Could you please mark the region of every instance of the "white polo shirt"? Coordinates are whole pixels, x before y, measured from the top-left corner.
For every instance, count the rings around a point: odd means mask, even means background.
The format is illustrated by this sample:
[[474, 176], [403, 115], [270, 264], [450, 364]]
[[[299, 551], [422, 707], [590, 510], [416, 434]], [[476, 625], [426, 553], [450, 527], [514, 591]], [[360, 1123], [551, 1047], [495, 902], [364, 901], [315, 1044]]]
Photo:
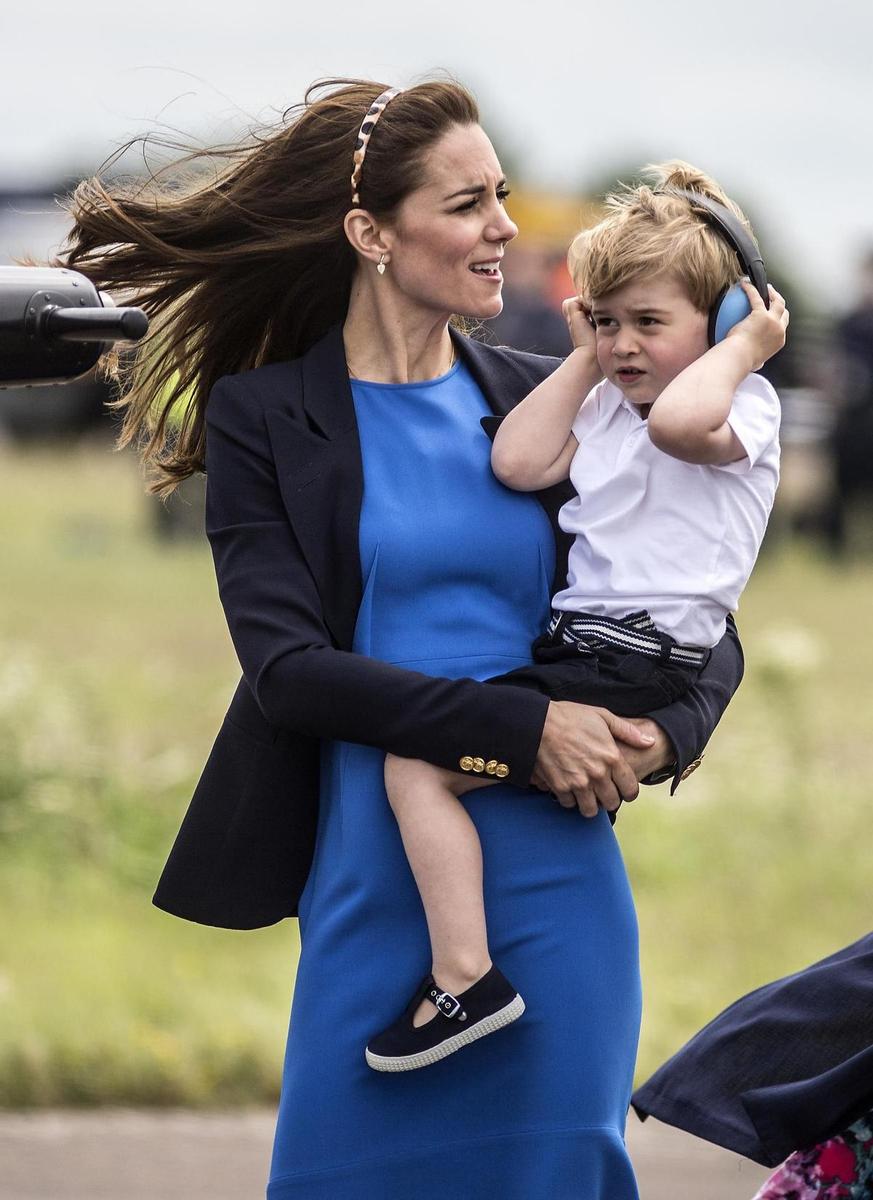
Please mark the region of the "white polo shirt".
[[578, 494], [559, 511], [560, 528], [576, 536], [569, 557], [568, 586], [553, 598], [554, 608], [619, 617], [646, 608], [658, 627], [684, 645], [712, 646], [723, 636], [726, 614], [735, 609], [755, 562], [771, 511], [779, 476], [779, 400], [772, 386], [761, 375], [749, 374], [735, 393], [728, 419], [747, 456], [726, 466], [685, 463], [655, 448], [648, 436], [646, 421], [615, 385], [603, 380], [584, 400], [571, 429], [580, 443], [570, 467], [570, 480]]

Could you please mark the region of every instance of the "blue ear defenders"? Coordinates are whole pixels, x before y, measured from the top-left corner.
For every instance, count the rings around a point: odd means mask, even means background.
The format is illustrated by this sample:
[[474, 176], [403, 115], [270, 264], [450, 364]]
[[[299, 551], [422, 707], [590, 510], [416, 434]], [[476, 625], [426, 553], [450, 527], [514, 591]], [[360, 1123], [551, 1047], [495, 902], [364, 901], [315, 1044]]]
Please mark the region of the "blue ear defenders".
[[[762, 298], [766, 308], [770, 307], [767, 277], [762, 258], [755, 242], [739, 220], [726, 206], [699, 192], [676, 188], [669, 192], [687, 199], [708, 223], [735, 251], [742, 268]], [[710, 310], [708, 326], [709, 345], [713, 346], [724, 339], [729, 330], [750, 314], [751, 308], [748, 298], [738, 283], [721, 292]]]

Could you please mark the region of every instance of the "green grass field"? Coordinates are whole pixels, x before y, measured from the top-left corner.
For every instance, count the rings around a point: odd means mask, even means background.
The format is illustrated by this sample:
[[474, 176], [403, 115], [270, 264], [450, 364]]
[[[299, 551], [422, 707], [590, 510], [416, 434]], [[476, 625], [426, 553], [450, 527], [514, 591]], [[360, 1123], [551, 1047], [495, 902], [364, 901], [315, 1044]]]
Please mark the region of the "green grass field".
[[[0, 460], [0, 538], [5, 562], [0, 617], [0, 1107], [114, 1103], [216, 1105], [270, 1101], [276, 1096], [297, 948], [295, 923], [247, 933], [212, 930], [175, 920], [150, 906], [151, 889], [239, 673], [219, 606], [207, 547], [162, 545], [151, 537], [148, 506], [133, 458], [93, 445], [78, 452], [2, 453]], [[801, 966], [868, 931], [871, 854], [867, 829], [873, 642], [865, 633], [873, 564], [836, 569], [796, 548], [777, 547], [763, 557], [743, 600], [740, 624], [747, 656], [747, 679], [714, 738], [702, 768], [671, 798], [666, 788], [647, 789], [617, 824], [639, 909], [646, 1004], [638, 1072], [642, 1078], [723, 1005], [753, 986]]]

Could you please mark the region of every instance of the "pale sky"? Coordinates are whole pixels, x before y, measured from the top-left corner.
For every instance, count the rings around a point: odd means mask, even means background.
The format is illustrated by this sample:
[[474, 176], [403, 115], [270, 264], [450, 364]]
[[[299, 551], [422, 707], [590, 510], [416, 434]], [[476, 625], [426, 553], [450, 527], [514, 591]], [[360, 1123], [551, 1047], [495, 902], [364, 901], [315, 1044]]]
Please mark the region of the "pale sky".
[[787, 260], [800, 281], [840, 308], [851, 299], [857, 253], [873, 242], [873, 158], [870, 148], [873, 113], [873, 6], [868, 1], [740, 0], [725, 6], [678, 0], [478, 4], [406, 2], [300, 4], [259, 0], [225, 10], [203, 0], [154, 0], [134, 6], [99, 0], [72, 8], [51, 0], [43, 5], [7, 7], [0, 25], [3, 53], [0, 105], [5, 116], [0, 151], [0, 187], [54, 179], [62, 171], [92, 169], [120, 143], [164, 123], [200, 140], [219, 140], [239, 123], [260, 121], [300, 99], [307, 84], [320, 76], [356, 75], [404, 85], [436, 69], [449, 69], [479, 96], [485, 126], [515, 166], [517, 184], [573, 190], [612, 169], [656, 158], [682, 157], [706, 169], [756, 215], [763, 249]]

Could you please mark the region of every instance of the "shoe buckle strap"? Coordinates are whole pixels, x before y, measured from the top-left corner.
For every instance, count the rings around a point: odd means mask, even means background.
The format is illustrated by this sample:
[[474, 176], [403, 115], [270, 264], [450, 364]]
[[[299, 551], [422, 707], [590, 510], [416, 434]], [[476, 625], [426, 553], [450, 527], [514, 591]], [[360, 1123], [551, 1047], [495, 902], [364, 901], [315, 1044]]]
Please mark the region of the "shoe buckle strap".
[[466, 1013], [462, 1012], [460, 1002], [450, 993], [442, 991], [435, 987], [430, 987], [426, 996], [446, 1018], [456, 1018], [463, 1021], [466, 1017]]

